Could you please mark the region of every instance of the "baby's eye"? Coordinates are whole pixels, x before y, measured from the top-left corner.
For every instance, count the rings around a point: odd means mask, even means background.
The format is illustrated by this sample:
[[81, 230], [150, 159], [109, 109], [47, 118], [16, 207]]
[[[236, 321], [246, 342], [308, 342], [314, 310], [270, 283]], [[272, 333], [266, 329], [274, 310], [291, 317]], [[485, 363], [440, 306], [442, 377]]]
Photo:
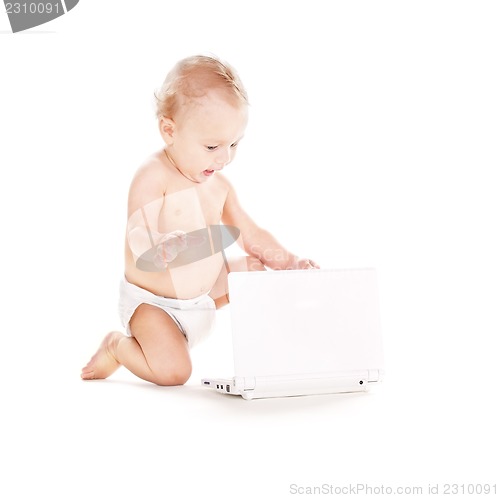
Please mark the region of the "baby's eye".
[[216, 150], [218, 146], [206, 146], [207, 150], [211, 151]]
[[238, 142], [231, 144], [232, 149], [233, 148], [236, 148], [238, 146]]

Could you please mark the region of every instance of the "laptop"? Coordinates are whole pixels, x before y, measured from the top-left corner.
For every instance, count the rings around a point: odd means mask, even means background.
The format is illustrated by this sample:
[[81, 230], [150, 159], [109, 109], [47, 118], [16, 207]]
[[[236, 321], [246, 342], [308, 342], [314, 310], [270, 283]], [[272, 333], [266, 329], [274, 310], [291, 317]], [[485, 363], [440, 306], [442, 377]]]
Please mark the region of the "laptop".
[[383, 378], [383, 355], [376, 271], [372, 269], [316, 269], [303, 270], [236, 272], [229, 274], [230, 320], [232, 331], [234, 362], [234, 376], [230, 378], [202, 378], [202, 385], [223, 394], [236, 395], [248, 399], [365, 391]]

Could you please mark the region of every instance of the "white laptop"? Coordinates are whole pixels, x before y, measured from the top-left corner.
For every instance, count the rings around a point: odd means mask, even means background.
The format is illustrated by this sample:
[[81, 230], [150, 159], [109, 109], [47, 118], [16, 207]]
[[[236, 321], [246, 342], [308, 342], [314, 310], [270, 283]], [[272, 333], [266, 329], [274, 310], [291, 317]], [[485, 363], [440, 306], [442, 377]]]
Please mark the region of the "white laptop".
[[240, 395], [245, 399], [366, 391], [369, 386], [380, 381], [383, 371], [383, 356], [376, 273], [374, 269], [262, 271], [229, 273], [230, 311], [234, 358], [234, 376], [230, 378], [202, 378], [202, 385], [225, 394]]

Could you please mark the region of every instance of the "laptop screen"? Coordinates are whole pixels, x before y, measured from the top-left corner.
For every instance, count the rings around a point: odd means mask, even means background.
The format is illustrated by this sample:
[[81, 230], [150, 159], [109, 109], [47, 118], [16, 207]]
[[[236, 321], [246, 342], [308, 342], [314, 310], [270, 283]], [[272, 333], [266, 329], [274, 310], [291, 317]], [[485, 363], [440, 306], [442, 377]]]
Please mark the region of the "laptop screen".
[[312, 376], [332, 373], [382, 369], [383, 365], [376, 273], [373, 269], [359, 270], [307, 270], [246, 272], [230, 273], [229, 278], [230, 309], [235, 367], [235, 375], [243, 377], [291, 376], [300, 375]]

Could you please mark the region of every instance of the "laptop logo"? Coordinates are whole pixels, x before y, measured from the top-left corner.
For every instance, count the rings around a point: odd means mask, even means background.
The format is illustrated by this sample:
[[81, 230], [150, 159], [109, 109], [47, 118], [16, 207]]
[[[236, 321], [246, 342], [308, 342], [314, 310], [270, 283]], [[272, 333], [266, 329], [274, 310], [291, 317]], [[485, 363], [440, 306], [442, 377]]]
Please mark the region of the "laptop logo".
[[10, 1], [4, 0], [5, 7], [11, 27], [13, 33], [23, 31], [49, 22], [65, 14], [72, 9], [78, 4], [79, 0], [65, 0], [49, 1], [45, 0], [39, 1]]

